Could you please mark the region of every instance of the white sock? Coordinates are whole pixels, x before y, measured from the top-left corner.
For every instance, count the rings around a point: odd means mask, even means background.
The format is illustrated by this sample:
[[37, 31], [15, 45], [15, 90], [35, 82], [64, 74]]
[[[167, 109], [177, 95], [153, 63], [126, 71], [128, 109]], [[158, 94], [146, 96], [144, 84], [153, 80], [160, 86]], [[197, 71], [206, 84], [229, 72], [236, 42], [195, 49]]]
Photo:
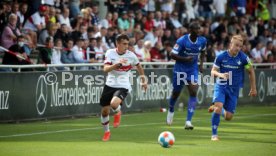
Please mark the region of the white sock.
[[192, 125], [191, 121], [186, 121], [186, 125]]
[[168, 124], [172, 124], [173, 120], [174, 112], [172, 112], [168, 111], [167, 118], [167, 122]]
[[103, 126], [105, 132], [110, 131], [109, 128], [109, 115], [105, 117], [104, 118], [101, 114], [101, 122]]
[[116, 113], [120, 112], [121, 108], [121, 105], [120, 105], [115, 109], [112, 108], [113, 112]]

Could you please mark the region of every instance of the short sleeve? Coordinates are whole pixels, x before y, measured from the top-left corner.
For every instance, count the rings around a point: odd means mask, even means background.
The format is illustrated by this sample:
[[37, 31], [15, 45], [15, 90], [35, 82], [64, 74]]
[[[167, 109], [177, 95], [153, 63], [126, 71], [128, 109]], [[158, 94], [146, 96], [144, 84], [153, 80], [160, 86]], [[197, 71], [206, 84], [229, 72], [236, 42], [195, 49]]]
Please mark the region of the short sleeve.
[[213, 67], [220, 68], [221, 64], [221, 60], [222, 56], [221, 58], [222, 55], [220, 55], [217, 57], [216, 58], [214, 61]]
[[107, 51], [105, 55], [104, 64], [107, 64], [112, 65], [111, 57], [110, 54], [111, 54], [110, 51]]
[[137, 66], [140, 62], [137, 56], [134, 54], [133, 57], [134, 58], [133, 61], [133, 66]]
[[181, 52], [183, 48], [180, 42], [180, 40], [177, 40], [177, 41], [173, 48], [172, 53], [176, 54], [180, 54], [178, 53]]

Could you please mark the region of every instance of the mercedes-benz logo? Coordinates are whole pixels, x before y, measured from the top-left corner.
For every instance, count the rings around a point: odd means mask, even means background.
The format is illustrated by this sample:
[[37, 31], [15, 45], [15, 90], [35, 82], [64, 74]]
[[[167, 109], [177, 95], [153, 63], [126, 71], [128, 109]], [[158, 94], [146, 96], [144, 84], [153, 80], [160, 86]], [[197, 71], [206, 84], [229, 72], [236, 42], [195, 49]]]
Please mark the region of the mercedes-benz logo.
[[262, 71], [261, 71], [258, 78], [258, 97], [260, 102], [263, 102], [265, 97], [265, 73]]
[[125, 99], [124, 102], [127, 108], [130, 108], [132, 106], [133, 98], [132, 92], [131, 91]]
[[204, 92], [202, 86], [203, 85], [199, 85], [197, 92], [197, 98], [198, 104], [202, 104], [204, 99]]
[[38, 80], [37, 82], [36, 91], [36, 105], [37, 111], [39, 115], [43, 115], [46, 109], [47, 103], [47, 84], [45, 83], [45, 79], [44, 75], [41, 75]]

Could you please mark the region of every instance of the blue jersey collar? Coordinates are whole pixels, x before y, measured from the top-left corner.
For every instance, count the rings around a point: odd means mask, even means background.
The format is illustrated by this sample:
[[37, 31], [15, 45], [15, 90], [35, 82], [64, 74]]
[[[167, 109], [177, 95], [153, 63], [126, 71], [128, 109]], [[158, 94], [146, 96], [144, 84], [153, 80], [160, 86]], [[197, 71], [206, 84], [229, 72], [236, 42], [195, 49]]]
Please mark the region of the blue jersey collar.
[[196, 44], [198, 40], [198, 36], [195, 42], [192, 42], [190, 38], [190, 34], [188, 34], [188, 38], [189, 40], [192, 44]]
[[233, 58], [237, 57], [240, 52], [240, 50], [235, 56], [231, 56], [230, 52], [229, 51], [228, 49], [227, 52], [228, 56]]

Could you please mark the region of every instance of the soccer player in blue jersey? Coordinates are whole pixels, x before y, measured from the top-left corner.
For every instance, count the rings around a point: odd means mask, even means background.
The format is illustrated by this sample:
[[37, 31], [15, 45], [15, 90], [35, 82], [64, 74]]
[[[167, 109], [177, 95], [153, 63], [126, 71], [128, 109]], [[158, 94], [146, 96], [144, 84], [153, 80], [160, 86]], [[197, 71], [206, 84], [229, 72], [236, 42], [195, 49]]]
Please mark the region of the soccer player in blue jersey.
[[213, 67], [211, 71], [211, 75], [218, 77], [214, 88], [213, 104], [209, 109], [210, 112], [214, 111], [213, 112], [211, 120], [212, 124], [212, 134], [211, 141], [217, 141], [219, 140], [217, 132], [220, 121], [220, 115], [222, 114], [227, 121], [231, 120], [235, 112], [240, 88], [243, 87], [244, 75], [245, 68], [249, 74], [250, 85], [251, 89], [250, 88], [249, 96], [256, 96], [257, 94], [255, 80], [255, 73], [251, 63], [249, 57], [241, 51], [243, 44], [243, 38], [239, 35], [234, 35], [231, 40], [229, 49], [218, 55], [214, 62]]
[[198, 86], [197, 82], [198, 80], [198, 57], [200, 53], [200, 73], [203, 69], [203, 61], [205, 53], [206, 45], [206, 38], [198, 35], [200, 30], [200, 26], [197, 22], [193, 22], [189, 25], [190, 33], [185, 35], [181, 37], [177, 40], [175, 45], [171, 54], [172, 59], [176, 60], [173, 71], [173, 89], [172, 94], [169, 100], [169, 110], [167, 116], [167, 125], [171, 125], [173, 121], [174, 111], [174, 107], [184, 85], [187, 86], [189, 92], [189, 96], [187, 114], [186, 122], [184, 128], [188, 130], [192, 130], [194, 128], [191, 122], [195, 109], [197, 101], [196, 97]]

